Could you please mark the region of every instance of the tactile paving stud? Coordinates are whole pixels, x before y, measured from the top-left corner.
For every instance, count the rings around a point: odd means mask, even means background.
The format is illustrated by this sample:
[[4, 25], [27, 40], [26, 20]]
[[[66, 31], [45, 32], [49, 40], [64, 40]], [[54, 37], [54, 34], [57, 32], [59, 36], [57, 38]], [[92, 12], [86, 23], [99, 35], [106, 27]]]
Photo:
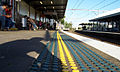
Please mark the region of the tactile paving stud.
[[68, 66], [62, 66], [63, 69], [68, 69]]
[[110, 72], [108, 71], [101, 71], [104, 72]]
[[92, 67], [89, 68], [92, 70], [96, 70], [96, 68]]
[[69, 62], [74, 62], [74, 60], [72, 59], [68, 59]]
[[105, 71], [105, 68], [101, 67], [99, 67], [100, 70]]
[[81, 67], [80, 69], [84, 70], [88, 69], [86, 67]]
[[53, 63], [53, 65], [58, 65], [58, 63]]
[[48, 65], [42, 65], [42, 67], [44, 67], [48, 68], [50, 66]]
[[48, 71], [48, 68], [43, 67], [41, 70], [44, 71]]
[[73, 68], [73, 70], [78, 68], [76, 67], [71, 67], [72, 70]]
[[114, 71], [114, 69], [112, 68], [108, 68], [109, 70]]
[[84, 70], [81, 72], [90, 72], [88, 70]]
[[38, 67], [32, 67], [31, 70], [38, 70]]
[[67, 69], [63, 69], [62, 72], [69, 72], [69, 70]]
[[74, 62], [68, 62], [71, 63], [76, 63]]
[[79, 72], [79, 70], [72, 70], [72, 72]]
[[70, 66], [76, 66], [76, 64], [70, 64]]
[[63, 63], [60, 65], [64, 66], [67, 66], [67, 63]]
[[52, 72], [58, 72], [59, 70], [55, 68], [54, 69], [53, 67]]
[[87, 65], [88, 67], [92, 67], [92, 65]]
[[98, 72], [100, 71], [94, 70], [91, 71], [94, 72]]
[[38, 67], [38, 65], [37, 64], [33, 64], [32, 67]]

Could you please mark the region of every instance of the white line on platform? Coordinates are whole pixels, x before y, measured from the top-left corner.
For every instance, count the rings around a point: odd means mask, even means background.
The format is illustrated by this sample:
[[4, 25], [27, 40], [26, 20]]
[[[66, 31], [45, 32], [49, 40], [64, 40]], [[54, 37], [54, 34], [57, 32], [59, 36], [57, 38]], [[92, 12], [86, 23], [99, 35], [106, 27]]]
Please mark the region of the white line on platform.
[[62, 32], [70, 36], [74, 37], [74, 38], [84, 42], [85, 43], [103, 52], [104, 52], [109, 55], [118, 59], [119, 61], [120, 59], [120, 47], [118, 46], [117, 46], [107, 43], [100, 41], [89, 38], [75, 34], [69, 32], [63, 31]]

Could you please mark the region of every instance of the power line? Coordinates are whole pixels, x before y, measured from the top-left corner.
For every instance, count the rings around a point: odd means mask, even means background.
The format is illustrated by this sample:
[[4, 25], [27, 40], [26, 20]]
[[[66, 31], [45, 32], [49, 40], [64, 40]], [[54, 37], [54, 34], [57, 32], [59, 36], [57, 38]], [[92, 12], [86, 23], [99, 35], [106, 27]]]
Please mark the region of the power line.
[[[116, 0], [112, 2], [98, 9], [101, 9], [106, 7], [117, 2], [118, 1], [120, 0]], [[101, 0], [100, 4], [99, 2], [97, 6], [101, 4], [102, 3], [103, 3]], [[89, 14], [86, 15], [82, 17], [82, 18], [86, 16], [89, 16]], [[104, 1], [105, 1], [106, 0], [104, 0]]]
[[[80, 4], [77, 5], [77, 7], [81, 5], [85, 0], [81, 0], [80, 2], [75, 1]], [[74, 14], [73, 12], [71, 16]], [[75, 5], [76, 5], [76, 4], [75, 3]], [[75, 6], [75, 8], [76, 8], [76, 7]]]
[[[102, 0], [102, 1], [98, 3], [92, 7], [90, 9], [94, 8], [99, 5], [103, 3], [103, 2], [107, 0]], [[79, 3], [81, 4], [84, 0], [83, 0]], [[79, 4], [78, 3], [78, 5], [79, 5]]]
[[72, 10], [75, 6], [76, 4], [77, 6], [78, 1], [79, 0], [77, 0], [73, 7], [72, 6]]
[[[108, 6], [117, 2], [118, 1], [120, 0], [116, 0], [112, 2], [98, 9], [101, 9]], [[82, 18], [90, 15], [91, 14], [88, 14], [82, 17]], [[101, 0], [100, 4], [99, 2], [97, 6], [101, 4], [102, 3], [103, 3]], [[105, 1], [106, 0], [104, 0], [104, 1]]]
[[81, 0], [77, 6], [77, 7], [81, 5], [85, 0]]
[[[104, 8], [117, 2], [118, 1], [120, 0], [116, 0], [112, 2], [103, 6], [104, 7], [98, 8], [100, 9]], [[90, 8], [95, 8], [97, 6], [101, 4], [105, 1], [107, 0], [103, 0], [101, 1], [95, 5]], [[76, 5], [77, 7], [85, 1], [83, 0], [81, 2], [80, 1], [78, 5]], [[81, 18], [91, 15], [89, 14], [82, 16]]]
[[112, 2], [98, 9], [101, 9], [106, 7], [117, 2], [118, 1], [120, 0], [116, 0]]
[[[106, 1], [107, 0], [103, 0], [101, 1], [89, 9], [92, 9], [98, 6]], [[98, 14], [94, 12], [93, 12], [96, 16]], [[99, 15], [99, 10], [98, 13]]]
[[102, 12], [109, 11], [107, 10], [98, 10], [86, 9], [68, 9], [66, 10], [71, 10], [76, 11], [74, 10], [85, 11], [91, 11], [96, 12], [101, 11]]
[[[75, 3], [73, 7], [72, 6], [72, 10], [75, 6], [76, 5], [79, 3], [78, 0], [75, 2], [73, 3]], [[71, 15], [72, 17], [73, 13], [72, 11], [70, 17]], [[68, 15], [68, 17], [69, 17], [69, 16]]]
[[102, 1], [98, 3], [92, 7], [90, 9], [94, 8], [101, 4], [105, 1], [107, 0], [102, 0]]

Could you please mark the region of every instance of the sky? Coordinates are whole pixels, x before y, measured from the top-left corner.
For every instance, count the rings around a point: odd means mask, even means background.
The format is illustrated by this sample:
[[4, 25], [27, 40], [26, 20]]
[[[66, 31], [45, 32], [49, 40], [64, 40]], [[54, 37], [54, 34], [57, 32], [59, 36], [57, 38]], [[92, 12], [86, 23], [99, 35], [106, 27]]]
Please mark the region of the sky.
[[[69, 22], [67, 23], [71, 22], [73, 25], [73, 27], [77, 27], [79, 25], [77, 24], [84, 23], [88, 23], [90, 19], [92, 19], [96, 17], [96, 16], [105, 12], [119, 8], [120, 8], [120, 0], [68, 0], [67, 6], [65, 14], [65, 21]], [[72, 9], [77, 9], [75, 10], [70, 10]], [[92, 11], [93, 10], [98, 10], [96, 11]], [[90, 11], [88, 11], [89, 9]], [[98, 11], [99, 9], [99, 13]]]

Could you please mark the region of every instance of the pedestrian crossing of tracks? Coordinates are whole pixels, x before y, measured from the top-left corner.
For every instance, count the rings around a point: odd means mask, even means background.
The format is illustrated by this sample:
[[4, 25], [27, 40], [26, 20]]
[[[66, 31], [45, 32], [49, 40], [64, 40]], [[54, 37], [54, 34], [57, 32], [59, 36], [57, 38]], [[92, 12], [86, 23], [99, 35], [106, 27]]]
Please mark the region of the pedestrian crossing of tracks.
[[34, 61], [29, 71], [27, 72], [120, 72], [120, 67], [112, 63], [106, 59], [99, 55], [95, 52], [91, 50], [80, 42], [80, 41], [74, 39], [69, 36], [66, 35], [61, 32], [58, 32], [58, 31], [53, 34], [53, 37], [49, 43], [48, 42], [45, 49], [44, 47], [44, 49], [40, 54], [38, 58]]

